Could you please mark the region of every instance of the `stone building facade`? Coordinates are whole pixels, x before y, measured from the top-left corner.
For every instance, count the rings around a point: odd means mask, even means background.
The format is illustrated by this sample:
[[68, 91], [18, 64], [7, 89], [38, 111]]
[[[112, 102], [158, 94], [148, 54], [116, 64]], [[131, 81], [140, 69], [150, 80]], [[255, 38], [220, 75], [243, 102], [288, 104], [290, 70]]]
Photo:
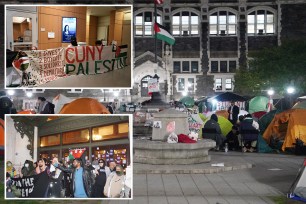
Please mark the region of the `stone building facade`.
[[147, 89], [148, 79], [158, 74], [160, 84], [160, 91], [166, 100], [178, 99], [185, 95], [197, 97], [214, 95], [219, 92], [234, 91], [235, 71], [240, 68], [247, 68], [248, 55], [261, 49], [279, 45], [286, 40], [291, 40], [306, 37], [306, 24], [306, 0], [290, 0], [164, 0], [163, 4], [157, 6], [157, 22], [164, 25], [176, 39], [176, 43], [172, 47], [157, 39], [157, 62], [155, 62], [155, 42], [153, 29], [154, 19], [154, 5], [152, 0], [134, 0], [134, 84], [132, 95], [140, 97], [147, 97]]

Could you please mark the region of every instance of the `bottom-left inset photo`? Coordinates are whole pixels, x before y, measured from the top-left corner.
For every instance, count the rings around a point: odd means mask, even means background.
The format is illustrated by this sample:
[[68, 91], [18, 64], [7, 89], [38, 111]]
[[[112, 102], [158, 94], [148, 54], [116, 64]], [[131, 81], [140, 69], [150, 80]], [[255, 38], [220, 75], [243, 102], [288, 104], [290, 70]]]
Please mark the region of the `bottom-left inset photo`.
[[131, 116], [127, 115], [116, 116], [106, 115], [52, 115], [48, 116], [18, 115], [6, 115], [5, 126], [5, 164], [6, 174], [5, 199], [108, 199], [132, 199], [133, 186], [132, 161]]

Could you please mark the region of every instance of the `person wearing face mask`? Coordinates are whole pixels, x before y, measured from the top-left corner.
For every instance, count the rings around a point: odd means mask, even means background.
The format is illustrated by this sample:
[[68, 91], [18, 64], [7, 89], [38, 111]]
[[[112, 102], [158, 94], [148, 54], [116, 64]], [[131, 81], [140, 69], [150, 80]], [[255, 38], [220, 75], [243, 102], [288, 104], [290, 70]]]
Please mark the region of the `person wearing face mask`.
[[35, 174], [35, 170], [33, 164], [33, 162], [29, 160], [26, 160], [23, 167], [22, 168], [20, 174], [21, 178], [22, 177], [26, 176], [24, 177], [33, 176]]
[[124, 191], [125, 182], [125, 178], [123, 170], [123, 168], [121, 165], [117, 165], [115, 169], [116, 169], [116, 173], [112, 173], [107, 179], [104, 189], [104, 195], [109, 198], [116, 198], [123, 197], [122, 194]]
[[95, 183], [93, 189], [93, 193], [92, 197], [98, 198], [102, 198], [106, 196], [103, 195], [104, 189], [104, 185], [105, 187], [106, 180], [110, 173], [110, 169], [106, 166], [106, 162], [102, 159], [99, 159], [98, 163], [99, 167], [95, 172], [96, 177], [95, 178]]
[[110, 162], [109, 164], [109, 168], [111, 172], [115, 172], [116, 170], [115, 166], [116, 168], [116, 163], [114, 162]]

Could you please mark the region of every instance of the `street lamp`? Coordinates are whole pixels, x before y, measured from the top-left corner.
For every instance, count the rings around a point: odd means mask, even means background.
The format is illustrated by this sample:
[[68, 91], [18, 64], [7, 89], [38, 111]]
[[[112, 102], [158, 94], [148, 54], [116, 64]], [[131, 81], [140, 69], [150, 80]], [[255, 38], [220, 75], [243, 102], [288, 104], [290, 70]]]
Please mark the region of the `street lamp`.
[[289, 94], [293, 94], [295, 92], [295, 88], [293, 87], [288, 87], [287, 90], [288, 95]]
[[7, 93], [9, 96], [13, 96], [15, 93], [15, 91], [13, 90], [8, 90]]
[[183, 92], [182, 93], [183, 96], [187, 96], [187, 92], [185, 91]]
[[267, 92], [269, 96], [275, 95], [273, 94], [275, 93], [273, 89], [269, 89]]

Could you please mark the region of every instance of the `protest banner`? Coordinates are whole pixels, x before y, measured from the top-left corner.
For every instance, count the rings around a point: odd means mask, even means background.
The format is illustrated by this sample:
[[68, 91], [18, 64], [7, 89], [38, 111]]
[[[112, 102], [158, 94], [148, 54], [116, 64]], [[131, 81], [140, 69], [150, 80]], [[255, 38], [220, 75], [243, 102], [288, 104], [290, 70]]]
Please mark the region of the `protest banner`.
[[192, 114], [188, 116], [189, 131], [192, 132], [199, 133], [203, 125], [203, 121], [201, 120], [197, 114]]
[[150, 93], [155, 92], [159, 92], [159, 86], [158, 82], [156, 78], [152, 78], [148, 80], [148, 92]]
[[116, 69], [121, 69], [127, 66], [127, 45], [117, 46], [115, 50], [112, 46], [79, 46], [73, 47], [42, 50], [23, 51], [18, 54], [12, 65], [24, 74], [21, 75], [26, 82], [21, 85], [23, 86], [38, 86], [65, 76], [72, 75], [77, 75], [81, 74], [86, 75], [97, 74], [101, 74], [112, 71]]
[[32, 176], [20, 178], [11, 178], [12, 180], [12, 185], [16, 186], [18, 188], [16, 189], [20, 189], [22, 198], [44, 198], [49, 185], [49, 177], [46, 171], [42, 172], [42, 173]]

